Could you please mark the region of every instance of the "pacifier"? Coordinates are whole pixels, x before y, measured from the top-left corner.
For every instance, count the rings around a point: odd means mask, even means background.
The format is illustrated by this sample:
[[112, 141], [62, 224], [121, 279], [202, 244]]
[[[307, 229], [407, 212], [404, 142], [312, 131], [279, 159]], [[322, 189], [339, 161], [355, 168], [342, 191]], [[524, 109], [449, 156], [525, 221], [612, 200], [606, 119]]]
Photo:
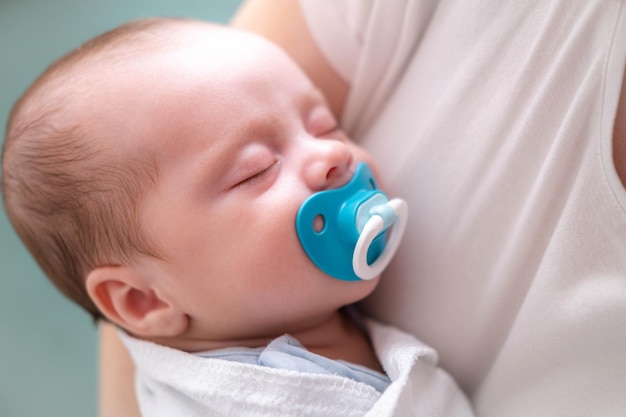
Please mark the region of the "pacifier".
[[400, 199], [389, 200], [386, 195], [377, 188], [372, 172], [367, 164], [361, 162], [349, 183], [340, 188], [322, 191], [314, 194], [304, 201], [298, 212], [296, 220], [296, 228], [299, 239], [306, 253], [316, 266], [332, 277], [347, 281], [369, 280], [375, 278], [386, 268], [397, 249], [406, 226], [408, 211], [406, 203]]

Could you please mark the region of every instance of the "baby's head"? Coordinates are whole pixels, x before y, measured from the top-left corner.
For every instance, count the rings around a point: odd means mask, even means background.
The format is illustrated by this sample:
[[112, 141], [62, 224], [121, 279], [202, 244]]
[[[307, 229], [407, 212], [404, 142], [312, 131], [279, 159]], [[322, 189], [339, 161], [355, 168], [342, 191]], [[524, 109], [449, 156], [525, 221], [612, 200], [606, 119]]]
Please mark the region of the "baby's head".
[[230, 340], [268, 337], [312, 326], [324, 320], [339, 307], [361, 299], [374, 289], [377, 281], [347, 282], [332, 279], [311, 263], [299, 244], [294, 223], [299, 206], [314, 192], [346, 184], [359, 161], [371, 162], [366, 153], [345, 138], [321, 95], [302, 72], [279, 48], [254, 35], [201, 22], [166, 19], [156, 19], [127, 24], [88, 43], [51, 66], [16, 104], [9, 121], [3, 157], [3, 189], [5, 206], [13, 225], [46, 274], [62, 292], [95, 316], [103, 315], [134, 334], [186, 350], [205, 348], [207, 337], [218, 346]]

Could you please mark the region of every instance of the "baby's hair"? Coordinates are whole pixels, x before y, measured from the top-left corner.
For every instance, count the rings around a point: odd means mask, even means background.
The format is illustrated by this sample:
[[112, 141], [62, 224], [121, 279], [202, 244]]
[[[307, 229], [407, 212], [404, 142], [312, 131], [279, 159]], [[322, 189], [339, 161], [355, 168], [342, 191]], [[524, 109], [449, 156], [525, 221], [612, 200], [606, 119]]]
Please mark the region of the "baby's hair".
[[2, 154], [2, 192], [5, 209], [16, 231], [44, 272], [63, 294], [81, 306], [95, 318], [102, 317], [87, 293], [84, 282], [87, 273], [100, 266], [111, 266], [129, 262], [138, 254], [160, 257], [158, 247], [144, 236], [138, 216], [138, 208], [145, 190], [157, 182], [158, 170], [152, 155], [127, 155], [106, 145], [106, 132], [96, 131], [81, 118], [81, 110], [72, 105], [76, 99], [97, 86], [91, 75], [111, 68], [159, 47], [169, 37], [169, 28], [184, 26], [184, 21], [176, 19], [147, 19], [126, 24], [97, 37], [53, 63], [33, 84], [15, 104], [9, 118]]

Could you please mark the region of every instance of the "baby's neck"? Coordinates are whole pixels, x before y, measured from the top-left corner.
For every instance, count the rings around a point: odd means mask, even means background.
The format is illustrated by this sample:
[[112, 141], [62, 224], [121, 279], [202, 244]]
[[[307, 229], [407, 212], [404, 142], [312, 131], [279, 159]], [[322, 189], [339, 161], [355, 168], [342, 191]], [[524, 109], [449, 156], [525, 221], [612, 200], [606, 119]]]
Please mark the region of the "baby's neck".
[[292, 336], [299, 340], [302, 345], [312, 352], [335, 360], [341, 359], [356, 364], [362, 365], [378, 371], [383, 372], [382, 368], [375, 354], [372, 346], [367, 336], [354, 322], [354, 321], [341, 312], [338, 311], [326, 322], [320, 326], [300, 333], [293, 333]]
[[[306, 348], [312, 352], [334, 360], [340, 359], [356, 364], [362, 365], [382, 372], [382, 368], [377, 359], [368, 337], [354, 322], [341, 311], [336, 311], [325, 319], [314, 326], [295, 331], [286, 332], [295, 338]], [[266, 346], [274, 338], [282, 335], [282, 333], [271, 337], [263, 337], [232, 341], [209, 341], [201, 338], [167, 339], [155, 338], [150, 340], [157, 343], [178, 349], [193, 352], [212, 350], [230, 347], [257, 347]]]

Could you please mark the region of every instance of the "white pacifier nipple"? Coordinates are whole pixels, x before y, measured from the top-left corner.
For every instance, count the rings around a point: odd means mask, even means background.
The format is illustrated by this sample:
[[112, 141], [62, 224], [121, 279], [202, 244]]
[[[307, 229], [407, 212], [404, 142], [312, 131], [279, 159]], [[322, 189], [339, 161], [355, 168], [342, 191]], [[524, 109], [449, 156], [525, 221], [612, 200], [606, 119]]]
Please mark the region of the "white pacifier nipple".
[[[364, 280], [372, 279], [380, 275], [388, 265], [398, 248], [406, 227], [408, 214], [408, 207], [404, 201], [396, 198], [388, 202], [384, 205], [375, 206], [369, 212], [370, 216], [361, 231], [353, 253], [352, 264], [354, 272], [358, 277]], [[382, 254], [370, 265], [367, 260], [367, 255], [372, 243], [377, 236], [393, 224], [392, 231], [386, 246]]]

